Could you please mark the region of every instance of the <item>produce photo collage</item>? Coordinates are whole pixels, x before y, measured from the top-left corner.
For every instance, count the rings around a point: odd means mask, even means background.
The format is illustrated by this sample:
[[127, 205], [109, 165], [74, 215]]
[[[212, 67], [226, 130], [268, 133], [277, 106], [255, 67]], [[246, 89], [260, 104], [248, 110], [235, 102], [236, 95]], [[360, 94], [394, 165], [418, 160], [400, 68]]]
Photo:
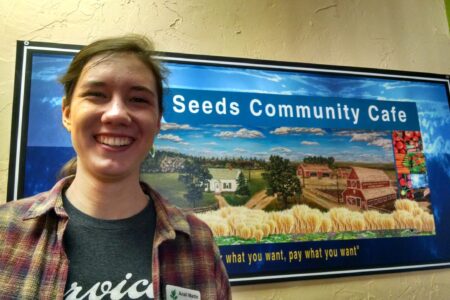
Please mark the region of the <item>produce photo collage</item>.
[[393, 131], [392, 136], [395, 159], [399, 188], [399, 197], [403, 199], [407, 199], [419, 201], [429, 201], [430, 190], [428, 186], [427, 169], [426, 171], [425, 159], [423, 151], [423, 143], [420, 131], [402, 131]]

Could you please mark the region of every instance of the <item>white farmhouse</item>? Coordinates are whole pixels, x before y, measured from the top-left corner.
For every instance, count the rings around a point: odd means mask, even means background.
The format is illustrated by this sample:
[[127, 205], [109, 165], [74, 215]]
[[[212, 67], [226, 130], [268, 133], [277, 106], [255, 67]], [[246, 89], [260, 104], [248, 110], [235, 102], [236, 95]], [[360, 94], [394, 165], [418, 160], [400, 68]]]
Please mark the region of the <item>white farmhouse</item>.
[[214, 192], [218, 194], [222, 192], [235, 192], [238, 186], [237, 181], [239, 175], [243, 172], [239, 169], [217, 168], [210, 168], [208, 169], [213, 178], [209, 180], [209, 183], [205, 190], [205, 191]]

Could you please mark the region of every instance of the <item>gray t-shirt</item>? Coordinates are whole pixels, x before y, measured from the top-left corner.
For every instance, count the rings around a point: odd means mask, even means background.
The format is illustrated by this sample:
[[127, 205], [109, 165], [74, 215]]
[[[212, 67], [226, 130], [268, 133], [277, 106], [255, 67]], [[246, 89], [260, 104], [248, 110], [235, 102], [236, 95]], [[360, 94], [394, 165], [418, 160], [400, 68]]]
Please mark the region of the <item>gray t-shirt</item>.
[[152, 270], [152, 248], [156, 217], [153, 201], [149, 200], [149, 205], [139, 213], [129, 218], [118, 220], [102, 220], [88, 216], [73, 206], [67, 198], [63, 196], [63, 205], [70, 218], [64, 235], [64, 247], [69, 260], [69, 270], [64, 299], [153, 299]]

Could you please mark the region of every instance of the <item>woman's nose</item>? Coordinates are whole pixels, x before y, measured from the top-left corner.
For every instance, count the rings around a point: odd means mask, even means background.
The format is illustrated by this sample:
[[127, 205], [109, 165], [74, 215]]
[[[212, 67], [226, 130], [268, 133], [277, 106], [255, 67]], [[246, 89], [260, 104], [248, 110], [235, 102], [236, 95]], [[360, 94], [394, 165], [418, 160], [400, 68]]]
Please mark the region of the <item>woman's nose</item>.
[[118, 96], [114, 96], [109, 102], [102, 116], [102, 122], [106, 123], [122, 125], [129, 125], [131, 122], [131, 118], [125, 101], [122, 97]]

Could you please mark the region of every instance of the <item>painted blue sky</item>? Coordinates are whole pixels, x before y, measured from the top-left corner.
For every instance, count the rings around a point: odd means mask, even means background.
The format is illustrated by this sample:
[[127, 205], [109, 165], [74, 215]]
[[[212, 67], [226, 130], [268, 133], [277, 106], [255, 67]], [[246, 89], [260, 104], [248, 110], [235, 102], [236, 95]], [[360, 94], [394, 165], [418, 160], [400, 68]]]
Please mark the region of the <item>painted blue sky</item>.
[[[321, 97], [399, 101], [412, 101], [416, 103], [419, 114], [418, 118], [423, 135], [425, 152], [429, 155], [436, 155], [440, 153], [450, 153], [450, 113], [446, 96], [445, 83], [360, 77], [345, 75], [332, 75], [295, 72], [207, 66], [196, 66], [188, 64], [165, 63], [170, 72], [167, 83], [170, 87], [190, 89], [288, 95], [317, 96]], [[171, 123], [165, 123], [156, 142], [158, 148], [182, 152], [187, 154], [218, 157], [227, 156], [237, 156], [266, 158], [272, 154], [277, 154], [293, 160], [301, 160], [304, 156], [313, 155], [334, 156], [337, 160], [377, 162], [393, 161], [389, 132], [381, 131], [351, 131], [327, 129], [277, 126], [277, 124], [267, 124], [267, 127], [256, 127], [246, 124], [221, 125], [213, 124], [196, 125]], [[33, 62], [33, 75], [31, 87], [31, 99], [28, 141], [28, 146], [70, 146], [70, 138], [61, 125], [61, 104], [62, 88], [55, 80], [67, 67], [71, 56], [35, 55]]]
[[[245, 69], [204, 66], [196, 66], [171, 63], [166, 64], [170, 71], [168, 85], [173, 88], [196, 89], [253, 93], [312, 96], [336, 98], [366, 99], [385, 101], [411, 101], [416, 103], [419, 113], [419, 121], [424, 137], [425, 151], [430, 154], [442, 152], [450, 154], [450, 116], [445, 85], [436, 83], [374, 78], [364, 78], [352, 76], [329, 76], [322, 74]], [[392, 151], [389, 132], [363, 131], [355, 131], [275, 126], [271, 124], [264, 128], [246, 125], [234, 127], [208, 125], [194, 128], [188, 124], [169, 123], [163, 126], [158, 143], [159, 147], [191, 154], [210, 156], [237, 156], [266, 158], [272, 154], [278, 154], [293, 160], [300, 160], [305, 156], [313, 155], [334, 156], [337, 160], [354, 161], [381, 162], [392, 161]]]
[[71, 146], [70, 137], [62, 125], [61, 112], [61, 105], [63, 93], [63, 87], [58, 81], [58, 77], [65, 72], [73, 56], [71, 55], [53, 55], [40, 54], [33, 56], [32, 67], [32, 74], [30, 90], [30, 107], [28, 131], [28, 146]]

